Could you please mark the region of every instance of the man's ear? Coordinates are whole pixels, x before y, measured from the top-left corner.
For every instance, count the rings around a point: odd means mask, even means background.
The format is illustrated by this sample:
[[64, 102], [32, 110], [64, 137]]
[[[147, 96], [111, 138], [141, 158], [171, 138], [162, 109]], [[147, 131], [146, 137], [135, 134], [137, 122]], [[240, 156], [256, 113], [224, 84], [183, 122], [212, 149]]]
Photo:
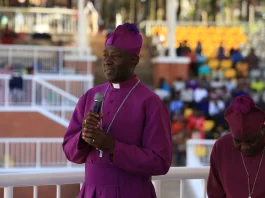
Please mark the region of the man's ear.
[[133, 65], [136, 65], [134, 66], [138, 65], [139, 61], [139, 56], [132, 56], [132, 61]]

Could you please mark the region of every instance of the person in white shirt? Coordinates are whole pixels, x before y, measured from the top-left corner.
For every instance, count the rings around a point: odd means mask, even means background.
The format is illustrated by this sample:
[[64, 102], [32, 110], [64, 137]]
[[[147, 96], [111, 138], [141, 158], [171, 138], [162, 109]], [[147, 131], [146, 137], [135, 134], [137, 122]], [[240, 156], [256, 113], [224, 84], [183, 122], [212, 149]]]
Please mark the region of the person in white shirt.
[[231, 79], [227, 79], [224, 84], [226, 88], [229, 92], [233, 92], [237, 87], [237, 84], [235, 80]]
[[194, 104], [193, 97], [194, 99], [193, 93], [193, 89], [187, 87], [187, 85], [185, 85], [184, 90], [183, 88], [180, 92], [180, 98], [189, 108], [193, 107], [193, 102]]
[[203, 87], [199, 84], [199, 87], [194, 90], [194, 100], [196, 104], [197, 102], [197, 104], [201, 102], [204, 98], [208, 97], [208, 90]]
[[212, 120], [214, 120], [216, 126], [218, 125], [222, 125], [224, 122], [223, 113], [225, 109], [226, 106], [224, 101], [223, 101], [217, 97], [212, 97], [209, 102], [208, 111], [208, 113]]
[[225, 108], [225, 104], [224, 101], [223, 101], [216, 97], [214, 97], [210, 99], [209, 104], [209, 109], [208, 109], [210, 117], [211, 116], [216, 116], [222, 114]]
[[185, 88], [185, 81], [180, 77], [179, 76], [176, 80], [176, 81], [173, 82], [173, 86], [176, 92], [179, 92]]
[[216, 78], [212, 80], [211, 84], [211, 88], [217, 89], [221, 89], [224, 85], [223, 79], [222, 81], [220, 78]]

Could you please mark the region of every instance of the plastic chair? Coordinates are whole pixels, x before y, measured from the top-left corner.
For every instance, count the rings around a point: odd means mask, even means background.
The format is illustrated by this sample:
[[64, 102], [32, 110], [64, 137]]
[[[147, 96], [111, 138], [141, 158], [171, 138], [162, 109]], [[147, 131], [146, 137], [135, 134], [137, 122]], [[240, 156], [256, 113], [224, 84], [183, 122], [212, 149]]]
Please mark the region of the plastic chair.
[[232, 68], [225, 70], [224, 75], [224, 76], [226, 79], [235, 78], [237, 74], [236, 70]]
[[222, 60], [220, 63], [221, 68], [224, 69], [228, 69], [232, 67], [232, 61], [228, 59], [226, 60]]
[[205, 131], [209, 131], [212, 130], [215, 125], [215, 122], [212, 120], [205, 120], [204, 123], [204, 129]]
[[217, 69], [218, 68], [220, 63], [218, 59], [213, 59], [209, 60], [208, 64], [211, 69]]
[[191, 114], [192, 116], [193, 110], [190, 108], [186, 108], [184, 111], [184, 117], [186, 117], [186, 118], [190, 116]]

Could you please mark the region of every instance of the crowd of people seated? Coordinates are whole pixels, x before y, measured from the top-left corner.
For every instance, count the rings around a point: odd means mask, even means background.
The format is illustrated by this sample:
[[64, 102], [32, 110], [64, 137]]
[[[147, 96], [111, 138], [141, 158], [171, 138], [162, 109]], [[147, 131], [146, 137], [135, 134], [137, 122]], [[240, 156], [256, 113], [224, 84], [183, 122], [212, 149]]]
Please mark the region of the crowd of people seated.
[[[191, 48], [194, 49], [196, 48], [198, 41], [203, 45], [203, 52], [206, 57], [212, 57], [216, 55], [216, 50], [222, 41], [224, 47], [228, 49], [242, 45], [244, 45], [247, 43], [248, 37], [243, 28], [239, 26], [211, 26], [197, 25], [199, 26], [194, 25], [188, 26], [190, 25], [180, 26], [182, 25], [176, 27], [175, 32], [176, 36], [175, 43], [176, 48], [181, 45], [183, 45], [183, 41], [186, 40]], [[166, 46], [168, 46], [167, 39], [168, 31], [168, 27], [154, 26], [151, 31], [152, 35], [152, 41], [153, 45], [157, 46], [160, 54], [164, 54], [165, 49], [166, 51]]]
[[207, 59], [202, 53], [202, 49], [198, 47], [193, 51], [185, 44], [177, 50], [179, 56], [191, 56], [190, 73], [190, 78], [186, 80], [177, 77], [174, 83], [169, 84], [162, 78], [159, 86], [155, 91], [167, 105], [170, 113], [172, 124], [172, 133], [176, 155], [176, 165], [185, 165], [185, 144], [187, 140], [191, 138], [208, 139], [216, 139], [230, 131], [223, 115], [224, 111], [230, 104], [234, 97], [244, 94], [249, 94], [261, 108], [265, 106], [265, 94], [264, 90], [265, 86], [264, 81], [262, 81], [263, 73], [261, 68], [259, 68], [259, 59], [255, 54], [254, 49], [251, 49], [249, 54], [245, 57], [241, 54], [239, 49], [233, 49], [227, 55], [222, 45], [219, 47], [217, 55], [214, 59]]

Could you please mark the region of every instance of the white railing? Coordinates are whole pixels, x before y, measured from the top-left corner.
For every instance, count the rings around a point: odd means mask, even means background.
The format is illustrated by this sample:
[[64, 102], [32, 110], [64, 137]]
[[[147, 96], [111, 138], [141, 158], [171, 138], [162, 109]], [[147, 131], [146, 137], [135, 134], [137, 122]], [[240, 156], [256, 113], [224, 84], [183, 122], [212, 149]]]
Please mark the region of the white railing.
[[[62, 150], [62, 146], [63, 138], [0, 138], [0, 167], [5, 168], [11, 169], [20, 168], [28, 168], [30, 167], [35, 168], [60, 167], [73, 167], [73, 164], [68, 161], [67, 160]], [[210, 156], [212, 149], [215, 140], [199, 140], [193, 139], [187, 141], [187, 156], [186, 154], [187, 162], [186, 167], [192, 167], [209, 166]]]
[[46, 116], [60, 124], [66, 127], [68, 126], [71, 116], [79, 97], [87, 90], [93, 87], [93, 76], [73, 76], [65, 75], [67, 76], [49, 75], [27, 75], [21, 76], [23, 81], [23, 88], [18, 90], [10, 90], [9, 84], [11, 76], [7, 75], [0, 75], [0, 111], [31, 111], [36, 111]]
[[59, 8], [20, 8], [6, 7], [2, 7], [0, 10], [2, 17], [7, 17], [10, 25], [12, 25], [16, 32], [29, 33], [43, 33], [43, 32], [51, 34], [72, 34], [76, 33], [77, 27], [77, 10], [73, 9]]
[[89, 48], [82, 49], [75, 47], [64, 47], [48, 46], [26, 45], [0, 45], [0, 74], [2, 69], [9, 65], [11, 65], [15, 71], [19, 71], [20, 72], [28, 70], [33, 69], [34, 74], [92, 74], [92, 62], [96, 60], [96, 57], [92, 56]]
[[195, 139], [191, 139], [187, 141], [186, 146], [186, 166], [190, 167], [195, 166], [209, 166], [210, 164], [210, 155], [214, 144], [216, 140], [211, 140]]
[[[38, 186], [51, 185], [56, 185], [56, 198], [61, 198], [61, 185], [66, 184], [82, 184], [84, 180], [84, 171], [81, 167], [81, 169], [73, 169], [50, 171], [37, 172], [17, 173], [0, 174], [0, 188], [4, 188], [4, 198], [13, 198], [13, 187], [33, 186], [33, 198], [38, 198]], [[179, 188], [174, 196], [174, 197], [179, 198], [189, 197], [196, 198], [206, 198], [206, 183], [209, 172], [209, 167], [196, 167], [192, 168], [182, 167], [172, 167], [166, 175], [162, 176], [156, 176], [152, 178], [156, 191], [158, 198], [162, 198], [164, 196], [166, 197], [173, 192], [169, 192], [167, 186], [162, 185], [164, 181], [172, 181], [176, 180], [180, 181], [179, 186], [174, 186], [174, 189]], [[202, 180], [203, 182], [196, 186], [195, 193], [191, 196], [189, 193], [189, 180]], [[166, 187], [164, 190], [162, 186]]]
[[70, 168], [75, 167], [80, 167], [80, 165], [74, 164], [68, 161], [65, 156], [62, 149], [62, 145], [63, 139], [61, 138], [0, 138], [0, 172], [5, 170], [9, 172], [11, 171], [21, 171], [22, 169], [27, 170], [27, 169], [32, 170], [42, 168], [59, 168], [66, 167]]

